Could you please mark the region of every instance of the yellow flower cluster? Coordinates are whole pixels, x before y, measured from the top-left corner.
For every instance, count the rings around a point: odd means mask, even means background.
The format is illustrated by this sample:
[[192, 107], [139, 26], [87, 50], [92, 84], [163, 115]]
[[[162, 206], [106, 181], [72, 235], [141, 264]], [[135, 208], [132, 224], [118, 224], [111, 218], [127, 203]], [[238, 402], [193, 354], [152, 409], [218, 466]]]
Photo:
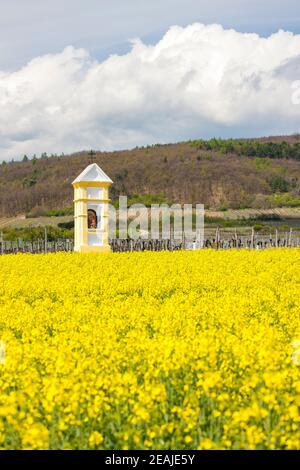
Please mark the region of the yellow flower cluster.
[[300, 250], [277, 249], [255, 252], [246, 250], [145, 253], [89, 254], [8, 255], [0, 257], [0, 341], [5, 347], [5, 356], [0, 363], [0, 449], [55, 449], [295, 449], [300, 447], [300, 366], [295, 357], [295, 348], [300, 338]]

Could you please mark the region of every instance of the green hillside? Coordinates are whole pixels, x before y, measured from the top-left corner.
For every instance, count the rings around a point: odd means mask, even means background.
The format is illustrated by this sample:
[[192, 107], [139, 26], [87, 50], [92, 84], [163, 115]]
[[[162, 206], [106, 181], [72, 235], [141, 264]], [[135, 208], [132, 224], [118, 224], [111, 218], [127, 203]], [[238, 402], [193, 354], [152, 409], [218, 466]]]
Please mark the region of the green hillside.
[[228, 209], [288, 207], [300, 207], [300, 135], [248, 140], [225, 140], [214, 139], [207, 141], [202, 140], [172, 144], [150, 146], [124, 151], [109, 152], [91, 151], [81, 152], [66, 156], [48, 156], [44, 154], [39, 158], [24, 158], [23, 161], [0, 164], [0, 217], [12, 217], [22, 214], [34, 216], [47, 215], [67, 215], [72, 213], [73, 190], [71, 184], [72, 180], [91, 162], [97, 162], [114, 181], [111, 192], [111, 198], [115, 201], [119, 195], [127, 195], [130, 202], [141, 202], [149, 205], [155, 202], [205, 203], [206, 208], [224, 211]]

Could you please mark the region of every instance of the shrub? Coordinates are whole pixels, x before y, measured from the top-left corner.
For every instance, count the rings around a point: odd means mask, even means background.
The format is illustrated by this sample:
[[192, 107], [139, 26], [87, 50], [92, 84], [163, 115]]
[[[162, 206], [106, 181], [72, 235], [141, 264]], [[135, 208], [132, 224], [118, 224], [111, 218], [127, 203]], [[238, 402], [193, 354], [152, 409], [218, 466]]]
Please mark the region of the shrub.
[[275, 175], [277, 176], [273, 176], [269, 181], [269, 184], [272, 191], [274, 193], [280, 192], [281, 193], [288, 192], [290, 187], [290, 183], [286, 179], [279, 175]]

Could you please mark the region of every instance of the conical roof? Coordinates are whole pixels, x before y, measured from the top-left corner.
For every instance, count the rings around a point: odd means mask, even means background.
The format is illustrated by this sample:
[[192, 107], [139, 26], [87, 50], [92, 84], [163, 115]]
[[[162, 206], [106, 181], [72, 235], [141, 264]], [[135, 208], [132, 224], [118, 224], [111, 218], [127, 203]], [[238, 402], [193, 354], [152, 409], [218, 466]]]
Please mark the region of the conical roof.
[[82, 182], [98, 182], [109, 183], [113, 183], [113, 182], [99, 166], [95, 163], [88, 165], [73, 182], [72, 184]]

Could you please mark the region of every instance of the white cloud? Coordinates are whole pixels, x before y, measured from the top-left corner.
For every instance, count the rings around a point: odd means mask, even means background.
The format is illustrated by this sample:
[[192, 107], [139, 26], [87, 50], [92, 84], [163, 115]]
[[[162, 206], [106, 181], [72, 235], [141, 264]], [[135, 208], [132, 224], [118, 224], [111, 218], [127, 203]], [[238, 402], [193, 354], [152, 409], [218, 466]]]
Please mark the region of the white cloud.
[[293, 82], [300, 78], [300, 35], [280, 31], [267, 38], [224, 29], [219, 25], [209, 25], [194, 24], [185, 28], [173, 26], [156, 45], [145, 45], [138, 39], [133, 42], [131, 52], [122, 56], [115, 55], [100, 63], [92, 59], [86, 50], [68, 47], [60, 53], [38, 57], [16, 72], [0, 72], [0, 158], [20, 158], [25, 154], [75, 151], [85, 148], [109, 149], [127, 148], [148, 143], [177, 141], [186, 138], [218, 136], [249, 136], [296, 132], [300, 130], [300, 106], [293, 104]]

